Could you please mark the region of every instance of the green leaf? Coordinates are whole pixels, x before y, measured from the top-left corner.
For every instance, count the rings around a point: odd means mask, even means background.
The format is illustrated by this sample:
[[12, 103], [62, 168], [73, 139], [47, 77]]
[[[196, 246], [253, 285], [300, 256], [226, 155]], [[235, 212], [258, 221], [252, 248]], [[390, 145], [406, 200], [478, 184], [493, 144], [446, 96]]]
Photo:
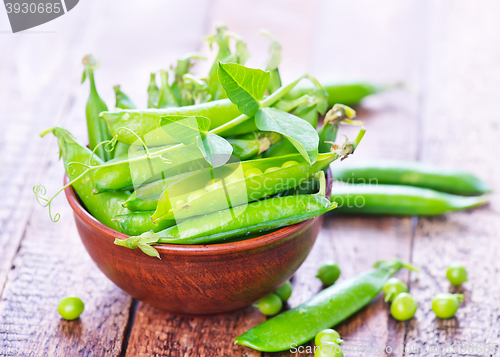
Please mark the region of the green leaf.
[[157, 250], [153, 247], [149, 245], [141, 243], [139, 243], [138, 246], [141, 250], [144, 253], [150, 256], [156, 257], [159, 259], [161, 259], [159, 254]]
[[263, 108], [258, 111], [255, 118], [256, 124], [259, 129], [263, 131], [271, 131], [279, 133], [286, 137], [306, 160], [311, 164], [317, 160], [319, 138], [315, 129], [306, 121], [293, 115], [274, 108]]
[[157, 243], [160, 238], [160, 235], [152, 231], [148, 231], [140, 235], [140, 239], [139, 243], [146, 244]]
[[260, 107], [260, 101], [263, 97], [270, 80], [270, 73], [257, 69], [248, 68], [244, 66], [233, 63], [219, 63], [218, 75], [220, 83], [224, 89], [228, 97], [233, 103], [237, 105], [240, 112], [250, 117], [255, 115]]
[[200, 135], [200, 132], [205, 132], [209, 130], [210, 124], [210, 119], [205, 117], [199, 116], [164, 115], [166, 116], [162, 116], [160, 124], [163, 130], [175, 139], [186, 145], [188, 145], [195, 142]]
[[201, 133], [201, 135], [198, 139], [198, 146], [206, 160], [212, 167], [218, 167], [224, 165], [229, 159], [233, 150], [233, 148], [227, 140], [215, 134], [211, 133]]

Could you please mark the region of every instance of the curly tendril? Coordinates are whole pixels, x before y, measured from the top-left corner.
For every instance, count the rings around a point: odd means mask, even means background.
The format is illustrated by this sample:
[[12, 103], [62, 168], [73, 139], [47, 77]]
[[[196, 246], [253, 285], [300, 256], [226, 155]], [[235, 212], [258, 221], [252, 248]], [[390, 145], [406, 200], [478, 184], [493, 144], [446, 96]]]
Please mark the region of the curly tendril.
[[118, 135], [116, 135], [109, 141], [108, 141], [104, 147], [105, 151], [110, 152], [111, 152], [115, 149], [117, 141], [118, 141]]
[[118, 133], [122, 130], [128, 131], [129, 132], [133, 135], [140, 141], [146, 152], [147, 157], [148, 159], [150, 158], [150, 154], [149, 149], [145, 142], [141, 139], [139, 135], [132, 130], [128, 128], [124, 127], [120, 127], [117, 131], [116, 138], [118, 137]]
[[51, 206], [52, 201], [63, 191], [68, 187], [88, 173], [92, 169], [88, 168], [82, 172], [82, 173], [62, 187], [58, 192], [49, 199], [45, 198], [46, 192], [46, 188], [42, 185], [36, 185], [33, 187], [33, 191], [36, 197], [38, 203], [43, 207], [48, 207], [50, 217], [51, 221], [55, 223], [59, 221], [60, 217], [60, 213], [56, 213], [53, 217], [52, 213]]

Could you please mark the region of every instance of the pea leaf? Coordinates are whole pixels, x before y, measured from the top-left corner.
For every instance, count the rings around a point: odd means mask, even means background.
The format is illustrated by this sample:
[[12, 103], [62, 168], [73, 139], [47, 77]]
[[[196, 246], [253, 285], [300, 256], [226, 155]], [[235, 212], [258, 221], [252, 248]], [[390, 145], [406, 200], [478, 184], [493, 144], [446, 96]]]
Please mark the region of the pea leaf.
[[195, 142], [200, 135], [200, 132], [205, 132], [209, 130], [210, 124], [210, 119], [202, 116], [192, 116], [170, 115], [162, 116], [160, 124], [164, 131], [175, 139], [186, 145], [188, 145]]
[[141, 250], [144, 253], [150, 256], [156, 257], [159, 259], [161, 259], [159, 254], [157, 250], [153, 247], [147, 244], [141, 243], [139, 243], [138, 246]]
[[311, 164], [315, 162], [317, 158], [318, 152], [319, 137], [316, 131], [311, 124], [304, 120], [293, 115], [275, 108], [263, 108], [256, 113], [255, 120], [258, 129], [264, 131], [271, 131], [279, 133], [286, 137], [306, 160]]
[[212, 167], [218, 167], [224, 165], [229, 159], [233, 150], [233, 148], [227, 140], [215, 134], [208, 132], [201, 132], [198, 141], [198, 146], [206, 160]]
[[148, 244], [157, 243], [160, 238], [159, 234], [152, 232], [154, 231], [148, 231], [150, 232], [146, 232], [140, 235], [140, 239], [139, 243], [146, 244]]
[[250, 117], [255, 115], [260, 107], [260, 101], [263, 97], [270, 80], [270, 73], [257, 69], [248, 68], [242, 65], [231, 63], [219, 63], [218, 72], [219, 80], [227, 95], [231, 102], [237, 105], [240, 112]]

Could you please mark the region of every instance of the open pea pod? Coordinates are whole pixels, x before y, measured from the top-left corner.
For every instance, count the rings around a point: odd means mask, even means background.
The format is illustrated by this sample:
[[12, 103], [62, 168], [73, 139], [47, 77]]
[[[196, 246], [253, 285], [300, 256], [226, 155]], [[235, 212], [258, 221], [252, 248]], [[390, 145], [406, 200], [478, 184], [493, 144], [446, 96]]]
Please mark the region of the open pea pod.
[[132, 249], [139, 248], [148, 255], [157, 257], [161, 259], [159, 253], [151, 245], [164, 244], [211, 244], [241, 238], [246, 239], [254, 235], [261, 234], [310, 219], [323, 214], [335, 208], [336, 204], [332, 204], [325, 197], [318, 195], [299, 195], [283, 197], [273, 197], [213, 213], [188, 219], [176, 225], [156, 233], [148, 232], [122, 240], [116, 238], [114, 244]]
[[206, 169], [166, 189], [159, 199], [157, 209], [152, 217], [155, 221], [168, 220], [179, 220], [241, 205], [278, 193], [297, 186], [311, 177], [339, 157], [337, 153], [327, 153], [319, 156], [317, 161], [311, 165], [299, 154], [280, 157], [254, 160], [228, 164], [215, 169]]
[[[123, 205], [132, 211], [152, 211], [156, 210], [159, 196], [169, 187], [173, 184], [186, 178], [187, 177], [197, 173], [197, 171], [192, 171], [165, 178], [136, 187], [135, 191], [131, 194], [129, 198]], [[233, 148], [233, 154], [240, 160], [246, 160], [255, 155], [265, 150], [280, 140], [281, 136], [275, 133], [251, 133], [240, 136], [229, 138], [227, 140]]]

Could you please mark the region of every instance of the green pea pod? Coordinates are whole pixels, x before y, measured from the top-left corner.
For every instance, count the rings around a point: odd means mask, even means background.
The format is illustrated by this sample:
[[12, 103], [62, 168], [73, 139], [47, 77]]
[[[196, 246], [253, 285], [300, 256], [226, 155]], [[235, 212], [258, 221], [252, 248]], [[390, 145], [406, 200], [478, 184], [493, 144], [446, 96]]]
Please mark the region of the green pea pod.
[[[116, 103], [115, 106], [116, 108], [125, 109], [136, 109], [135, 105], [129, 97], [123, 92], [121, 90], [119, 85], [114, 86]], [[129, 145], [124, 143], [118, 142], [115, 144], [114, 157], [122, 157], [128, 154], [129, 149]]]
[[105, 112], [100, 115], [106, 122], [113, 136], [118, 135], [118, 141], [131, 145], [141, 145], [137, 140], [137, 136], [127, 130], [119, 130], [122, 128], [126, 128], [132, 131], [145, 141], [148, 146], [158, 146], [169, 145], [179, 143], [162, 129], [162, 124], [161, 117], [167, 115], [196, 116], [202, 116], [210, 119], [210, 129], [216, 128], [241, 115], [237, 107], [227, 99], [176, 108], [141, 110], [123, 110], [112, 112]]
[[152, 217], [155, 221], [184, 219], [240, 205], [260, 199], [297, 186], [311, 177], [317, 172], [328, 166], [332, 162], [339, 157], [336, 153], [321, 154], [312, 166], [300, 154], [281, 157], [247, 161], [226, 165], [213, 169], [203, 170], [196, 174], [169, 187], [159, 198], [157, 209]]
[[330, 287], [323, 290], [304, 303], [292, 309], [286, 311], [264, 322], [249, 330], [235, 339], [236, 344], [247, 346], [259, 351], [272, 352], [283, 351], [301, 345], [314, 338], [321, 330], [333, 327], [346, 319], [368, 304], [377, 296], [388, 279], [403, 267], [415, 270], [415, 268], [398, 260], [394, 259], [386, 262], [378, 262], [374, 265], [375, 269], [360, 274], [345, 280], [336, 283]]
[[159, 196], [168, 188], [174, 184], [183, 180], [197, 173], [199, 171], [189, 171], [191, 172], [186, 172], [149, 183], [138, 187], [122, 205], [132, 211], [152, 211], [156, 210]]
[[183, 106], [191, 105], [208, 102], [212, 99], [210, 95], [207, 90], [207, 84], [202, 80], [190, 74], [185, 74], [182, 79], [182, 87], [181, 96], [182, 100], [181, 102]]
[[247, 160], [256, 155], [269, 149], [273, 145], [281, 141], [282, 137], [280, 134], [271, 132], [252, 132], [244, 135], [227, 138], [227, 141], [232, 145], [233, 149], [233, 154], [241, 160]]
[[[95, 184], [94, 192], [99, 193], [111, 190], [130, 189], [135, 186], [139, 186], [145, 183], [153, 182], [165, 178], [197, 170], [208, 167], [208, 163], [206, 162], [196, 144], [190, 145], [183, 145], [161, 156], [131, 164], [127, 161], [145, 153], [141, 147], [131, 146], [125, 156], [119, 157], [107, 163], [111, 165], [118, 164], [110, 167], [97, 168], [93, 176]], [[235, 154], [240, 160], [244, 160], [256, 153], [260, 150], [265, 148], [266, 143], [265, 139], [269, 138], [269, 145], [275, 142], [277, 134], [271, 133], [259, 138], [250, 139], [243, 137], [236, 139], [228, 140], [235, 150]], [[155, 156], [159, 150], [164, 150], [166, 147], [160, 147], [150, 150], [151, 156]], [[146, 205], [149, 210], [153, 209]]]
[[318, 116], [319, 114], [316, 108], [316, 104], [311, 105], [303, 107], [302, 106], [296, 109], [292, 114], [293, 114], [303, 119], [308, 122], [315, 128], [317, 127], [318, 120]]
[[[197, 159], [202, 154], [195, 144], [191, 145], [178, 144], [170, 147], [156, 148], [148, 153], [138, 153], [135, 157], [132, 151], [127, 159], [117, 159], [107, 163], [99, 168], [94, 170], [93, 178], [96, 184], [95, 191], [97, 193], [109, 190], [113, 190], [122, 189], [157, 180], [163, 177], [172, 176], [184, 172], [195, 170], [207, 166], [207, 162], [202, 159]], [[272, 106], [286, 94], [300, 79], [300, 78], [287, 85], [282, 87], [277, 91], [260, 102], [260, 108], [266, 108]], [[210, 130], [207, 134], [223, 134], [227, 135], [228, 130], [251, 119], [244, 115], [240, 115], [225, 124]], [[142, 126], [140, 122], [136, 122], [138, 130]], [[134, 146], [138, 152], [143, 149], [138, 146]], [[204, 103], [205, 106], [216, 102]], [[184, 109], [189, 107], [176, 108], [177, 110]], [[163, 129], [158, 130], [165, 133]]]
[[[156, 80], [156, 73], [151, 73], [150, 76], [150, 80], [148, 88], [148, 108], [157, 108], [158, 106], [159, 99], [160, 95], [160, 91], [157, 85]], [[108, 126], [109, 128], [109, 123]]]
[[269, 31], [264, 29], [259, 32], [263, 35], [267, 37], [271, 40], [269, 47], [269, 57], [266, 66], [266, 70], [271, 72], [271, 78], [268, 86], [268, 90], [269, 94], [273, 93], [282, 86], [282, 84], [278, 66], [281, 62], [282, 58], [281, 53], [282, 47], [278, 41], [271, 35]]
[[[198, 170], [209, 166], [196, 144], [191, 145], [183, 145], [160, 156], [156, 153], [166, 148], [161, 147], [150, 150], [151, 159], [144, 158], [144, 151], [139, 147], [132, 146], [127, 157], [116, 158], [106, 163], [113, 166], [105, 166], [101, 168], [96, 168], [93, 174], [92, 179], [95, 185], [93, 192], [96, 194], [112, 190], [129, 189], [140, 186], [144, 184], [183, 173]], [[130, 161], [138, 158], [141, 160], [130, 162]], [[133, 152], [136, 147], [137, 151]]]
[[[175, 183], [197, 173], [197, 171], [189, 172], [159, 180], [143, 185], [135, 190], [123, 205], [132, 211], [145, 211], [156, 210], [159, 197], [163, 191]], [[255, 133], [251, 133], [240, 137], [228, 138], [228, 142], [233, 146], [233, 154], [241, 160], [245, 160], [259, 152], [259, 150], [264, 150], [275, 142], [280, 139], [280, 135], [273, 133], [260, 134]]]
[[168, 83], [168, 72], [164, 70], [160, 71], [161, 85], [161, 89], [159, 95], [158, 105], [157, 108], [170, 108], [175, 107], [173, 108], [180, 107], [172, 92], [172, 90]]
[[276, 144], [272, 146], [262, 154], [264, 158], [277, 157], [283, 156], [285, 155], [296, 154], [299, 152], [298, 151], [295, 147], [288, 139], [284, 138], [283, 140]]
[[227, 57], [231, 56], [231, 52], [230, 48], [229, 37], [227, 33], [227, 27], [223, 24], [216, 24], [216, 33], [205, 37], [204, 40], [208, 42], [211, 49], [214, 42], [218, 45], [218, 52], [215, 58], [212, 66], [209, 72], [207, 82], [209, 87], [208, 91], [214, 99], [218, 99], [220, 95], [224, 92], [219, 82], [217, 68], [218, 70], [218, 61], [221, 61]]
[[175, 221], [163, 221], [158, 224], [154, 224], [151, 218], [152, 212], [138, 212], [130, 213], [123, 215], [119, 215], [113, 218], [113, 221], [117, 223], [120, 227], [121, 232], [133, 236], [137, 236], [149, 231], [158, 232], [163, 230], [171, 226], [175, 225]]
[[197, 53], [188, 53], [180, 57], [177, 61], [177, 65], [171, 69], [173, 69], [175, 78], [173, 83], [171, 87], [173, 95], [178, 103], [182, 103], [183, 76], [190, 73], [190, 69], [192, 65], [194, 60], [206, 60], [206, 57], [204, 55]]
[[[94, 72], [98, 67], [99, 65], [92, 55], [88, 55], [83, 58], [83, 62], [85, 69], [82, 78], [82, 84], [88, 77], [90, 84], [90, 93], [86, 107], [87, 129], [88, 129], [89, 147], [92, 150], [102, 142], [107, 140], [111, 140], [112, 137], [104, 121], [99, 118], [100, 113], [108, 110], [107, 106], [104, 101], [100, 98], [95, 85]], [[96, 151], [97, 156], [106, 161], [107, 161], [113, 158], [113, 153], [105, 150], [103, 146], [99, 146]]]
[[122, 91], [119, 85], [117, 85], [113, 87], [115, 92], [115, 98], [116, 102], [115, 106], [116, 108], [125, 109], [135, 109], [136, 107], [132, 100]]
[[449, 194], [429, 189], [409, 186], [387, 185], [362, 185], [349, 185], [335, 186], [332, 191], [331, 200], [338, 203], [339, 208], [336, 212], [343, 214], [360, 214], [383, 215], [408, 216], [428, 216], [439, 215], [454, 211], [468, 209], [488, 203], [488, 199], [484, 196], [467, 197]]
[[333, 168], [334, 177], [338, 180], [348, 183], [352, 183], [404, 185], [416, 186], [459, 195], [477, 195], [490, 193], [491, 189], [484, 181], [469, 173], [457, 170], [446, 169], [442, 167], [430, 165], [418, 162], [389, 160], [369, 161], [371, 162], [346, 163]]
[[[111, 219], [116, 216], [131, 213], [125, 208], [121, 205], [127, 200], [129, 193], [123, 191], [119, 192], [112, 191], [97, 195], [92, 194], [93, 186], [91, 178], [91, 173], [87, 173], [82, 177], [74, 182], [72, 186], [85, 207], [90, 213], [95, 218], [105, 225], [116, 230], [120, 231], [120, 226]], [[68, 178], [72, 180], [83, 174], [86, 168], [84, 165], [88, 165], [91, 157], [92, 153], [89, 149], [79, 144], [73, 136], [65, 129], [58, 127], [54, 127], [43, 132], [39, 135], [43, 136], [49, 132], [51, 132], [57, 137], [59, 146], [60, 154], [62, 156]], [[91, 165], [97, 165], [104, 164], [102, 160], [94, 155]]]
[[[263, 233], [303, 221], [323, 214], [335, 208], [335, 204], [331, 204], [325, 197], [314, 195], [275, 197], [224, 210], [206, 215], [191, 218], [181, 222], [177, 225], [156, 233], [144, 233], [150, 244], [208, 244], [220, 242], [237, 237]], [[140, 243], [140, 237], [133, 237], [124, 240], [115, 239], [115, 244], [131, 248], [137, 248], [137, 246], [131, 246], [130, 241]]]
[[[387, 88], [383, 86], [379, 86], [364, 82], [342, 83], [331, 83], [325, 82], [321, 84], [328, 94], [328, 106], [331, 107], [337, 103], [341, 103], [345, 105], [352, 106], [359, 104], [361, 100], [370, 95], [379, 93]], [[291, 99], [300, 97], [306, 94], [310, 94], [315, 88], [309, 83], [301, 83], [288, 94], [287, 98], [291, 98]]]

